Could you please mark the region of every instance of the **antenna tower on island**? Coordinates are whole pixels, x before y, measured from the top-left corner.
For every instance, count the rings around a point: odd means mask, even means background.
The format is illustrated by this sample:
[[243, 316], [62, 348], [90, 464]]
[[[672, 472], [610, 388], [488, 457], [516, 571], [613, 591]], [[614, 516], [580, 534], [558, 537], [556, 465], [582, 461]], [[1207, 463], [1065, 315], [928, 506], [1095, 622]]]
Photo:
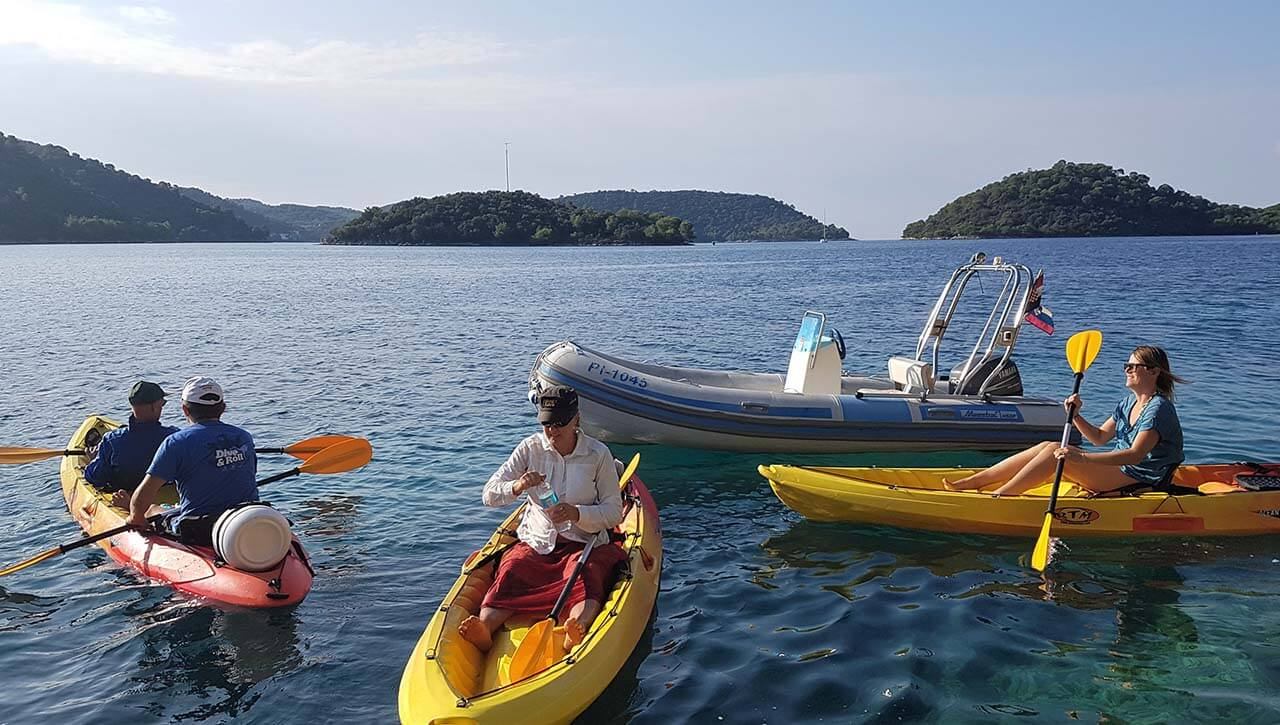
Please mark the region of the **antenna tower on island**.
[[510, 190], [509, 163], [509, 150], [510, 142], [504, 142], [504, 157], [506, 172], [506, 190], [509, 194]]

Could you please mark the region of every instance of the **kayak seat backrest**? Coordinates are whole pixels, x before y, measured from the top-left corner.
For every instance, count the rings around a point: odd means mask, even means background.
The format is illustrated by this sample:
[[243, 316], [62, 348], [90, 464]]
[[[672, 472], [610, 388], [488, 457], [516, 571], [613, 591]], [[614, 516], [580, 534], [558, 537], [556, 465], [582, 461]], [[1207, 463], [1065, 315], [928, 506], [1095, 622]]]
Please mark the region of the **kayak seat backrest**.
[[888, 361], [888, 375], [898, 389], [908, 393], [919, 393], [933, 391], [935, 382], [931, 365], [915, 359], [903, 356], [891, 356]]
[[480, 692], [486, 656], [458, 633], [458, 627], [467, 616], [478, 614], [482, 601], [492, 582], [497, 566], [496, 562], [492, 562], [471, 573], [449, 607], [437, 655], [440, 661], [441, 668], [454, 691], [465, 697], [471, 697]]

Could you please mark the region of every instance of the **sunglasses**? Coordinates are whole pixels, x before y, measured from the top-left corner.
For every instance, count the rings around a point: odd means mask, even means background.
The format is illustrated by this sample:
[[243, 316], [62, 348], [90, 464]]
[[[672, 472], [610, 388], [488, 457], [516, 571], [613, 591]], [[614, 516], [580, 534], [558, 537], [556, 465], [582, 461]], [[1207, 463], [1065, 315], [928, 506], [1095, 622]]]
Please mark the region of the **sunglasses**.
[[568, 421], [556, 422], [552, 422], [540, 423], [545, 428], [552, 428], [557, 429], [562, 428], [569, 425], [573, 421], [569, 420]]
[[1151, 365], [1140, 363], [1124, 363], [1123, 368], [1125, 372], [1132, 372], [1138, 368], [1151, 369], [1152, 367]]

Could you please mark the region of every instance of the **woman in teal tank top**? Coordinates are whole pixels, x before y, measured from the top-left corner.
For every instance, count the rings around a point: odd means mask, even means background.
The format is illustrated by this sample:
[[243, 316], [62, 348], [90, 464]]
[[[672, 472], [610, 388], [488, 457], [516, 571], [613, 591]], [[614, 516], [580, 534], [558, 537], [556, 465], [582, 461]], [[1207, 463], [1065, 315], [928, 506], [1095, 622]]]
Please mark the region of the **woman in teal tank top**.
[[1174, 404], [1174, 385], [1187, 382], [1172, 373], [1166, 352], [1157, 346], [1136, 347], [1124, 365], [1125, 385], [1130, 391], [1116, 406], [1111, 416], [1099, 426], [1092, 425], [1079, 414], [1084, 402], [1076, 394], [1063, 401], [1070, 415], [1074, 405], [1073, 425], [1095, 447], [1114, 442], [1110, 451], [1085, 451], [1075, 446], [1060, 447], [1060, 441], [1049, 441], [1036, 445], [972, 476], [945, 484], [952, 490], [972, 490], [999, 483], [1003, 484], [993, 492], [999, 495], [1015, 495], [1052, 481], [1058, 459], [1065, 459], [1064, 478], [1098, 494], [1136, 487], [1160, 488], [1168, 485], [1176, 468], [1183, 460], [1183, 435]]

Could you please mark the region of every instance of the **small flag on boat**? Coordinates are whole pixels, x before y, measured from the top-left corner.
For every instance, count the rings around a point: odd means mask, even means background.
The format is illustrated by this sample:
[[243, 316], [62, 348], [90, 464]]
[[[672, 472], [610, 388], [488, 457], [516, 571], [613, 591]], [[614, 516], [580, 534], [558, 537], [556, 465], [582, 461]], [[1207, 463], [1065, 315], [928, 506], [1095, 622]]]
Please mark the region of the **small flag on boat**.
[[1041, 268], [1032, 282], [1025, 313], [1025, 320], [1047, 334], [1052, 335], [1054, 331], [1053, 315], [1051, 310], [1042, 304], [1044, 284], [1044, 273]]

